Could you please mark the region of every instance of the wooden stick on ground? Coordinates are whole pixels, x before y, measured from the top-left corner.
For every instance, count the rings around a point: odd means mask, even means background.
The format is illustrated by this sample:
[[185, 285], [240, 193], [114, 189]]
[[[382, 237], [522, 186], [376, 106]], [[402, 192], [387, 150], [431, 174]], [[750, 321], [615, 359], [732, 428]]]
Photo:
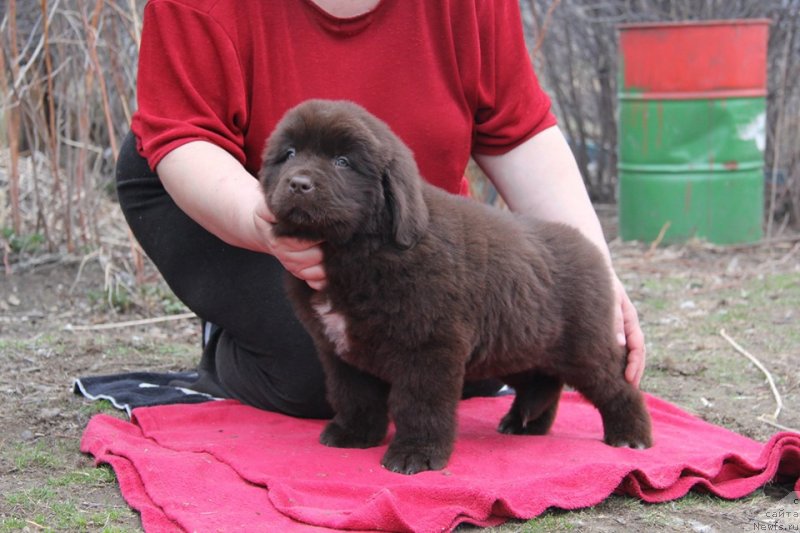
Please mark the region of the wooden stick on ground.
[[770, 373], [758, 359], [742, 347], [723, 330], [722, 328], [719, 333], [722, 337], [732, 345], [734, 349], [746, 357], [758, 367], [766, 377], [771, 389], [777, 405], [775, 412], [771, 415], [763, 415], [758, 419], [769, 419], [776, 423], [777, 423], [777, 419], [783, 407], [783, 401], [778, 391], [773, 378]]
[[163, 322], [185, 319], [195, 318], [197, 316], [192, 312], [178, 314], [137, 320], [89, 325], [78, 325], [74, 326], [69, 324], [65, 325], [63, 329], [69, 331], [90, 331], [111, 329], [153, 324]]
[[648, 256], [653, 254], [658, 247], [662, 241], [667, 231], [671, 225], [671, 221], [667, 221], [662, 227], [659, 232], [655, 240], [651, 244], [646, 254]]

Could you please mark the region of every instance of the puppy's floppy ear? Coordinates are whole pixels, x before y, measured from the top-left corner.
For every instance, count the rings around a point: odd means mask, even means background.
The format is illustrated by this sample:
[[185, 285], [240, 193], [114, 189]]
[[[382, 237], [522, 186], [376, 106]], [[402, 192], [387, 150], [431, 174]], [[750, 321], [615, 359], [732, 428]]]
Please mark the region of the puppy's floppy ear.
[[407, 249], [414, 246], [427, 228], [429, 219], [429, 213], [422, 192], [422, 182], [415, 162], [409, 149], [400, 143], [396, 150], [384, 173], [383, 177], [387, 206], [392, 218], [392, 229], [395, 242], [400, 248]]

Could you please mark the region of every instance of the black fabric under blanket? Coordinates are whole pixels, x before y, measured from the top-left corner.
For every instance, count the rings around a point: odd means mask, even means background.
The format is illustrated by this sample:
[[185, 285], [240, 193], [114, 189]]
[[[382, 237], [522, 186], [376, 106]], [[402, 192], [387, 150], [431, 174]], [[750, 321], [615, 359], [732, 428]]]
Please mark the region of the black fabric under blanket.
[[76, 378], [73, 389], [76, 394], [80, 394], [91, 400], [109, 400], [116, 408], [126, 411], [130, 417], [132, 409], [139, 407], [180, 403], [198, 403], [218, 399], [214, 396], [170, 384], [176, 382], [193, 382], [197, 380], [198, 372], [182, 372], [166, 373], [144, 372], [133, 372], [121, 374], [96, 376]]

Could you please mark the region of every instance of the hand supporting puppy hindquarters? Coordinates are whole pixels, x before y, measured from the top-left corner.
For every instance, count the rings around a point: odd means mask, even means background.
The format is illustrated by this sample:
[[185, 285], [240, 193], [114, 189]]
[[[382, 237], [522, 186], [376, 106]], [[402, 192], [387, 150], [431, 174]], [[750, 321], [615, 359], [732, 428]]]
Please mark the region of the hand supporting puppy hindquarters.
[[624, 287], [615, 273], [613, 279], [615, 298], [615, 328], [620, 345], [627, 346], [627, 365], [625, 371], [625, 379], [638, 388], [644, 372], [646, 359], [646, 351], [644, 335], [640, 325], [637, 311], [626, 292]]
[[307, 283], [312, 289], [320, 290], [326, 286], [326, 275], [322, 264], [323, 254], [318, 242], [301, 240], [293, 238], [276, 236], [273, 230], [276, 220], [263, 199], [254, 208], [253, 219], [259, 234], [263, 236], [263, 241], [269, 253], [277, 258], [288, 272]]

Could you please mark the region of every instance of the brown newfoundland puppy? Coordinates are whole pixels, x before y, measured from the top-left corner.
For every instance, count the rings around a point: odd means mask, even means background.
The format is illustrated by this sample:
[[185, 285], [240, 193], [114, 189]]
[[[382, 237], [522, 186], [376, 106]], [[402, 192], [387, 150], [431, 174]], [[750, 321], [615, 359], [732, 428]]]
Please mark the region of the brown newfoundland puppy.
[[336, 413], [319, 440], [327, 446], [363, 448], [381, 444], [391, 416], [397, 431], [381, 463], [389, 470], [407, 474], [444, 468], [452, 452], [456, 428], [456, 409], [465, 379], [499, 377], [515, 389], [517, 398], [498, 426], [502, 433], [543, 435], [552, 425], [563, 383], [573, 386], [601, 411], [605, 442], [613, 446], [650, 447], [650, 422], [641, 393], [623, 378], [627, 355], [614, 338], [611, 276], [598, 249], [573, 228], [510, 214], [439, 190], [421, 180], [412, 154], [386, 124], [351, 102], [310, 100], [287, 112], [268, 142], [260, 177], [269, 207], [277, 218], [276, 234], [322, 241], [328, 286], [319, 292], [288, 275], [288, 290], [298, 315], [314, 339], [326, 374], [329, 400]]

